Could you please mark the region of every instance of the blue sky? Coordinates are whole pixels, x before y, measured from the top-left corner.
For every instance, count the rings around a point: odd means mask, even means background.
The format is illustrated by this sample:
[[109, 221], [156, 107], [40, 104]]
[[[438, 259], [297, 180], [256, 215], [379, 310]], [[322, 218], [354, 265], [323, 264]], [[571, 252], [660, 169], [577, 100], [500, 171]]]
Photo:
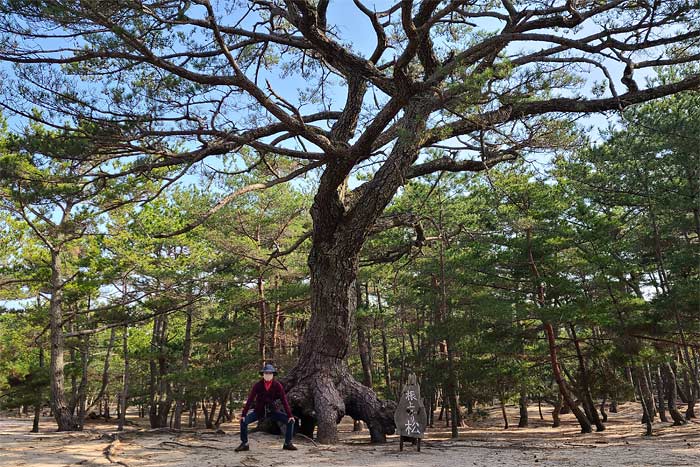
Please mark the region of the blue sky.
[[[368, 19], [359, 12], [351, 0], [332, 1], [328, 11], [328, 24], [336, 27], [341, 40], [349, 44], [355, 52], [368, 57], [374, 48], [376, 39], [374, 32]], [[306, 87], [307, 83], [300, 79], [282, 78], [274, 73], [265, 73], [265, 77], [269, 79], [275, 89], [284, 96], [293, 98], [298, 92]], [[588, 136], [595, 141], [599, 139], [598, 129], [603, 129], [616, 122], [618, 117], [613, 112], [605, 115], [593, 115], [580, 118], [581, 126], [592, 128]], [[593, 69], [585, 78], [587, 82], [581, 89], [581, 94], [590, 96], [590, 90], [593, 82], [602, 80], [603, 76], [597, 69]], [[330, 95], [335, 104], [333, 108], [338, 109], [345, 99], [345, 90], [342, 85], [330, 89]], [[202, 185], [202, 180], [194, 173], [183, 178], [179, 185]], [[19, 131], [24, 123], [20, 118], [10, 115], [8, 119], [12, 130]], [[480, 25], [490, 30], [498, 30], [500, 25], [496, 20], [484, 20]], [[610, 64], [611, 71], [616, 79], [623, 72], [620, 64]], [[589, 24], [574, 35], [586, 35], [595, 31], [595, 26]], [[373, 2], [374, 6], [377, 10], [385, 9], [394, 2], [393, 1]], [[218, 168], [222, 166], [219, 158], [206, 160], [208, 164]], [[533, 157], [537, 163], [546, 164], [549, 156], [544, 155]], [[11, 73], [10, 69], [7, 64], [0, 63], [0, 72]], [[520, 44], [511, 47], [519, 47], [536, 48], [538, 44]], [[640, 74], [636, 80], [643, 86], [645, 74]], [[353, 180], [351, 185], [356, 185], [358, 180]], [[372, 1], [364, 3], [372, 7]], [[311, 112], [317, 109], [302, 109]], [[624, 88], [618, 90], [624, 93]]]
[[[376, 40], [374, 32], [368, 19], [358, 11], [352, 0], [337, 0], [331, 2], [328, 11], [328, 23], [335, 28], [342, 41], [350, 44], [353, 50], [361, 55], [368, 56], [374, 48]], [[294, 102], [300, 92], [308, 85], [298, 77], [281, 77], [276, 73], [264, 72], [264, 78], [268, 79], [277, 92]], [[590, 126], [594, 128], [589, 135], [594, 140], [600, 139], [596, 128], [604, 128], [616, 120], [615, 114], [586, 116], [580, 120], [584, 126]], [[604, 78], [597, 69], [593, 69], [585, 76], [588, 82], [581, 90], [581, 94], [590, 96], [590, 90], [594, 81], [600, 81]], [[341, 85], [330, 89], [328, 93], [334, 101], [334, 108], [339, 109], [345, 98], [345, 88]], [[489, 30], [496, 31], [503, 25], [494, 19], [479, 20], [479, 25]], [[388, 8], [394, 1], [365, 1], [366, 6], [380, 10]], [[18, 130], [22, 127], [23, 123], [20, 119], [10, 115], [9, 120], [12, 130]], [[596, 30], [594, 25], [590, 24], [572, 35], [577, 36], [591, 33]], [[618, 64], [610, 63], [611, 71], [616, 78], [621, 75], [622, 67]], [[510, 47], [512, 51], [516, 48], [535, 48], [538, 44], [527, 44], [519, 43]], [[210, 159], [209, 164], [219, 168], [221, 163]], [[9, 71], [6, 64], [0, 64], [0, 70]], [[187, 177], [187, 183], [197, 182], [191, 177]], [[307, 107], [301, 110], [310, 112], [316, 110]], [[245, 21], [250, 23], [257, 18], [251, 17]], [[55, 39], [51, 44], [45, 44], [53, 46], [58, 45]], [[643, 73], [638, 80], [641, 84], [643, 80]], [[390, 49], [386, 55], [392, 54]], [[366, 99], [371, 100], [371, 94]]]

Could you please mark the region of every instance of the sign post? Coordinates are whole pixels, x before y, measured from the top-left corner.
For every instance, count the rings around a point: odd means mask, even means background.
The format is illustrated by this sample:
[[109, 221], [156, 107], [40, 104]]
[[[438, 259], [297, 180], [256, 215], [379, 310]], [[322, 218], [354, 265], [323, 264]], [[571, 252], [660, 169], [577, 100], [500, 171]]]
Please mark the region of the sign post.
[[401, 397], [394, 415], [395, 422], [400, 436], [400, 450], [403, 451], [403, 446], [404, 440], [408, 440], [417, 445], [417, 451], [420, 451], [421, 444], [427, 422], [427, 414], [421, 398], [419, 385], [417, 384], [415, 374], [411, 373], [408, 377], [408, 383], [402, 387]]

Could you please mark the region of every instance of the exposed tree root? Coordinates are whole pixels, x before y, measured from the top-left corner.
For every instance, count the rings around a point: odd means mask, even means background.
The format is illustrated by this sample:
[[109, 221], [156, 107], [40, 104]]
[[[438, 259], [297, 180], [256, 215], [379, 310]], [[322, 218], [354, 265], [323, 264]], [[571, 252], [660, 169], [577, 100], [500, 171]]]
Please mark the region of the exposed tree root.
[[215, 450], [224, 450], [221, 448], [209, 445], [194, 445], [181, 443], [174, 441], [164, 441], [159, 444], [164, 445], [172, 445], [189, 448], [203, 448]]
[[128, 464], [122, 461], [115, 460], [113, 457], [116, 456], [118, 450], [121, 444], [121, 442], [119, 438], [115, 436], [108, 446], [103, 450], [103, 454], [109, 462], [113, 464], [117, 464], [121, 465], [125, 467], [130, 467]]

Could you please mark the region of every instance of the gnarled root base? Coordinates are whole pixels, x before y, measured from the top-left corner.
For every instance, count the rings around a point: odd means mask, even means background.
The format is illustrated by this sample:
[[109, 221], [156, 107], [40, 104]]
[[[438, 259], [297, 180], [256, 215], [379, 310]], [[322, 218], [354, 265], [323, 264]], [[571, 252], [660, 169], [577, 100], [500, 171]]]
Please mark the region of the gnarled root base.
[[57, 431], [62, 432], [78, 431], [82, 431], [82, 428], [77, 419], [70, 412], [67, 408], [59, 408], [54, 410], [54, 416], [57, 423], [58, 427]]
[[386, 435], [395, 433], [395, 427], [393, 417], [396, 406], [395, 401], [380, 401], [374, 391], [358, 382], [350, 375], [344, 363], [338, 363], [332, 366], [326, 366], [318, 370], [298, 366], [286, 377], [281, 380], [286, 390], [291, 405], [296, 416], [300, 418], [301, 426], [297, 427], [299, 432], [311, 438], [315, 427], [318, 427], [317, 441], [323, 444], [334, 444], [338, 442], [337, 425], [346, 414], [356, 420], [363, 420], [368, 426], [372, 442], [386, 442]]

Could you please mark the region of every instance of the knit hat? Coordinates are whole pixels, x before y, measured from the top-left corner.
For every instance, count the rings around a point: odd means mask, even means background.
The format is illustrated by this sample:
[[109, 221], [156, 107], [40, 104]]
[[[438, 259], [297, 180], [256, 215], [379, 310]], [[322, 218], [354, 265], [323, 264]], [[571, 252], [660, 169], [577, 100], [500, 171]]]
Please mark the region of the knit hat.
[[275, 367], [271, 364], [268, 363], [264, 365], [264, 367], [260, 370], [259, 374], [268, 373], [278, 374], [277, 373], [277, 369], [276, 371]]

